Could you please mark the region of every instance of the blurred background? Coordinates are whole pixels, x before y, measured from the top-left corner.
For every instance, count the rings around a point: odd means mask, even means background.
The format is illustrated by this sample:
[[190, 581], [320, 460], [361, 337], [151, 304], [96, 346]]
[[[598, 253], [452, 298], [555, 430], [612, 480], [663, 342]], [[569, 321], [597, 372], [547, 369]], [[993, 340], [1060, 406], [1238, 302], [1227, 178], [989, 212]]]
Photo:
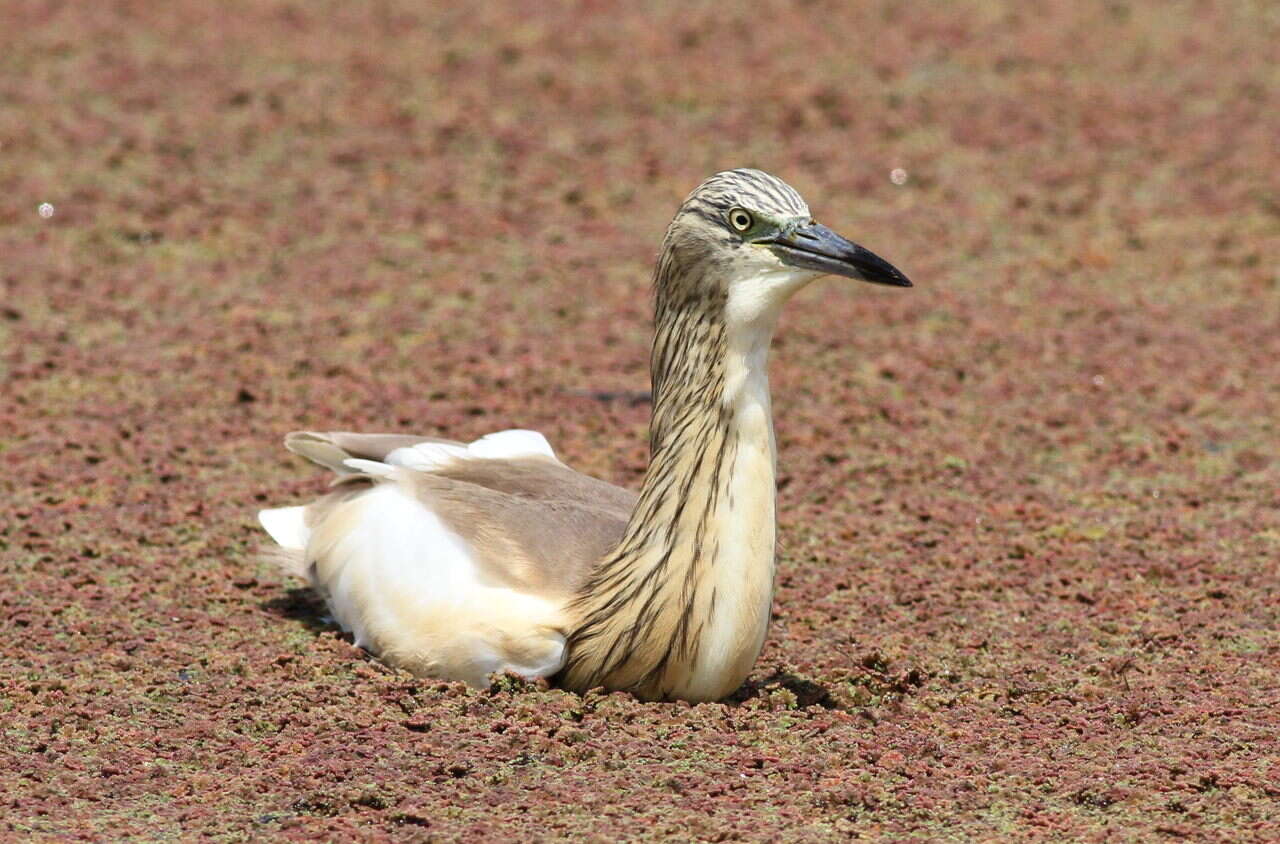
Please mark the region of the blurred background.
[[[1280, 605], [1280, 377], [1280, 6], [1271, 2], [762, 2], [746, 3], [66, 2], [7, 0], [0, 8], [0, 620], [15, 647], [3, 656], [10, 831], [269, 833], [283, 823], [321, 834], [422, 832], [482, 838], [496, 831], [618, 837], [642, 818], [654, 835], [766, 837], [1041, 832], [1081, 837], [1118, 825], [1141, 835], [1260, 830], [1275, 822]], [[918, 286], [897, 292], [825, 281], [796, 298], [782, 322], [772, 367], [781, 468], [779, 593], [769, 645], [738, 706], [675, 711], [612, 700], [613, 716], [582, 721], [581, 700], [545, 690], [488, 698], [384, 677], [320, 622], [316, 603], [254, 559], [256, 508], [311, 496], [324, 482], [278, 445], [295, 428], [415, 431], [465, 439], [510, 426], [540, 429], [575, 468], [633, 486], [645, 468], [651, 263], [674, 208], [708, 174], [736, 166], [762, 167], [796, 186], [821, 221], [899, 265]]]

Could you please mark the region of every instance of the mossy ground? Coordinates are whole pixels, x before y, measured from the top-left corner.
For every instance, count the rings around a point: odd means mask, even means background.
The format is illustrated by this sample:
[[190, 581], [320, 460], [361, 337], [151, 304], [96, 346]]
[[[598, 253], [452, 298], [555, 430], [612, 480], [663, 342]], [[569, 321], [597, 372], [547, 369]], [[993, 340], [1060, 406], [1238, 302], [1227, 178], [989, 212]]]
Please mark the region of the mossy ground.
[[[1, 826], [10, 836], [320, 838], [824, 840], [1273, 840], [1280, 835], [1280, 151], [1280, 17], [1266, 2], [837, 3], [465, 4], [446, 12], [407, 2], [51, 3], [17, 0], [0, 8], [0, 620]], [[324, 624], [314, 599], [255, 560], [255, 508], [304, 500], [325, 482], [278, 445], [288, 429], [411, 430], [467, 438], [510, 426], [539, 428], [576, 468], [633, 485], [645, 464], [649, 264], [678, 200], [713, 170], [757, 165], [794, 183], [822, 219], [900, 265], [918, 284], [910, 292], [828, 282], [802, 293], [783, 320], [772, 367], [780, 456], [781, 575], [769, 642], [748, 685], [735, 702], [689, 707], [503, 683], [487, 693], [409, 677], [370, 661]]]

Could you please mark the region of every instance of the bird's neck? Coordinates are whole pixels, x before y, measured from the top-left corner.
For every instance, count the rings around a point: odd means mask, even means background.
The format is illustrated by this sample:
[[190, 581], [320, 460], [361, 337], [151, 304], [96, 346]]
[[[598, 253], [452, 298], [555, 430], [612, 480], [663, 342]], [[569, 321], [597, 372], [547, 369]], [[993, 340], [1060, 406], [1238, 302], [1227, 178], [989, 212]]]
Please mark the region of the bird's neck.
[[732, 322], [733, 303], [728, 296], [692, 307], [664, 302], [660, 292], [653, 357], [654, 407], [651, 428], [651, 459], [633, 516], [618, 547], [602, 561], [575, 604], [578, 614], [562, 679], [570, 687], [604, 686], [629, 689], [646, 698], [718, 699], [732, 692], [745, 679], [763, 644], [773, 594], [775, 529], [775, 449], [766, 364], [776, 313], [757, 321]]

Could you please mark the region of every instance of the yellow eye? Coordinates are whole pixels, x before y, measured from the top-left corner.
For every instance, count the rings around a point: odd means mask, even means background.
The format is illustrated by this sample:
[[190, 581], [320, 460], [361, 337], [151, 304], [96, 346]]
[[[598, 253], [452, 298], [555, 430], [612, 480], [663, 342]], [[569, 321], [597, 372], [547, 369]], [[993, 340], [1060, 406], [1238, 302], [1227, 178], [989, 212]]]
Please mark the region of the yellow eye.
[[734, 229], [740, 232], [744, 232], [751, 228], [754, 222], [752, 215], [748, 212], [740, 208], [735, 208], [729, 212], [729, 220]]

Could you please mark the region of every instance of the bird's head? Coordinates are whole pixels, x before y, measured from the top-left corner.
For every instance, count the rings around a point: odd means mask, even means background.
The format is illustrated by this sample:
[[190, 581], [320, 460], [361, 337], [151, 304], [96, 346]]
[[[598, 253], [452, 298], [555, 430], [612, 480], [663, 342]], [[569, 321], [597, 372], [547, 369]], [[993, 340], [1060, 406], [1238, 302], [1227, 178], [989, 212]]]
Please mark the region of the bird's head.
[[882, 258], [815, 221], [802, 197], [782, 180], [756, 169], [736, 169], [715, 174], [696, 188], [682, 204], [666, 233], [657, 282], [683, 286], [685, 296], [721, 298], [740, 319], [752, 320], [775, 313], [791, 294], [822, 275], [837, 275], [877, 284], [904, 287], [912, 286], [904, 274]]

